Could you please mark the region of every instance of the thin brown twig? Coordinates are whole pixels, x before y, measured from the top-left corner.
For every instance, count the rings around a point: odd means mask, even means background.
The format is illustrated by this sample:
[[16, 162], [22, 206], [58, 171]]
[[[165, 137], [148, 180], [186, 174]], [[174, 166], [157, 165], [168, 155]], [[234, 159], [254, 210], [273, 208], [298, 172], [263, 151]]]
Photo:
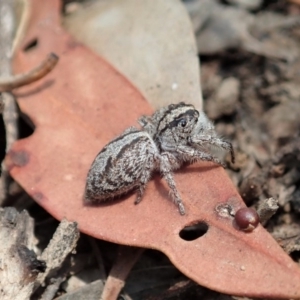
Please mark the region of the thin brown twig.
[[100, 300], [117, 300], [118, 296], [125, 284], [126, 279], [128, 276], [131, 270], [140, 257], [144, 250], [145, 249], [135, 247], [123, 246], [120, 245], [118, 251], [117, 257], [112, 268], [111, 269], [109, 275], [105, 284], [103, 290]]
[[50, 72], [55, 66], [57, 64], [58, 60], [59, 59], [57, 55], [53, 53], [50, 53], [44, 61], [39, 65], [33, 69], [26, 73], [21, 74], [13, 76], [6, 78], [0, 78], [0, 92], [7, 92], [19, 87], [29, 84], [36, 81], [40, 79]]

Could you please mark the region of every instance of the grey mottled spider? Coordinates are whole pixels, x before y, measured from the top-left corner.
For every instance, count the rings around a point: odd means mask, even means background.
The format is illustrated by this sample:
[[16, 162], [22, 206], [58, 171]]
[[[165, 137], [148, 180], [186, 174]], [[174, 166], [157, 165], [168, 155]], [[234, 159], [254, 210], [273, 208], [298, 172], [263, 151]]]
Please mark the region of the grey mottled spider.
[[184, 162], [209, 161], [222, 165], [219, 159], [210, 154], [209, 148], [210, 144], [230, 151], [232, 162], [234, 162], [234, 153], [231, 143], [222, 140], [218, 138], [213, 125], [207, 118], [204, 113], [196, 110], [193, 105], [182, 103], [176, 104], [172, 104], [158, 110], [151, 116], [143, 116], [138, 120], [143, 129], [131, 127], [126, 130], [118, 137], [113, 140], [102, 149], [95, 159], [88, 173], [85, 193], [86, 203], [99, 203], [116, 196], [124, 194], [136, 188], [137, 194], [136, 204], [141, 201], [146, 186], [154, 171], [160, 171], [171, 190], [172, 197], [179, 209], [181, 215], [185, 215], [185, 209], [180, 196], [177, 190], [172, 171], [180, 168]]

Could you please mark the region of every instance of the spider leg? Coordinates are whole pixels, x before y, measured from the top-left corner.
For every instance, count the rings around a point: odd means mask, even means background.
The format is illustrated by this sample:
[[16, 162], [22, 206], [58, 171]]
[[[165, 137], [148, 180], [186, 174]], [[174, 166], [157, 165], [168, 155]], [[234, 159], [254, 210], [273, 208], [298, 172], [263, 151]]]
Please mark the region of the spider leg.
[[153, 156], [149, 158], [146, 165], [144, 170], [141, 175], [140, 180], [137, 191], [137, 197], [134, 203], [137, 204], [141, 202], [143, 197], [144, 192], [147, 185], [147, 184], [151, 178], [151, 176], [155, 168], [156, 163], [160, 160], [159, 159], [157, 156], [158, 155], [153, 155]]
[[175, 203], [178, 207], [179, 211], [181, 215], [185, 215], [185, 208], [176, 187], [176, 184], [172, 175], [171, 170], [179, 167], [179, 165], [175, 158], [171, 155], [164, 152], [161, 156], [160, 168], [161, 172], [169, 187], [171, 191], [172, 197]]
[[185, 162], [186, 161], [192, 162], [199, 161], [210, 161], [225, 167], [225, 164], [221, 162], [218, 158], [210, 154], [188, 146], [179, 146], [177, 149], [177, 150], [182, 156]]
[[138, 186], [137, 193], [137, 197], [134, 203], [135, 205], [136, 203], [136, 205], [140, 203], [142, 199], [146, 186], [146, 184], [142, 184], [142, 183]]
[[123, 134], [127, 134], [132, 132], [136, 132], [137, 130], [137, 128], [133, 126], [130, 127], [125, 130], [124, 130]]
[[191, 138], [191, 142], [194, 144], [199, 144], [206, 143], [220, 147], [230, 152], [231, 156], [231, 160], [233, 164], [235, 161], [235, 156], [233, 148], [231, 143], [226, 141], [221, 140], [220, 138], [214, 137], [207, 135], [196, 135]]
[[151, 177], [151, 172], [144, 172], [147, 173], [143, 175], [140, 181], [140, 183], [137, 190], [137, 197], [134, 203], [135, 204], [139, 204], [142, 200], [145, 189], [147, 184]]

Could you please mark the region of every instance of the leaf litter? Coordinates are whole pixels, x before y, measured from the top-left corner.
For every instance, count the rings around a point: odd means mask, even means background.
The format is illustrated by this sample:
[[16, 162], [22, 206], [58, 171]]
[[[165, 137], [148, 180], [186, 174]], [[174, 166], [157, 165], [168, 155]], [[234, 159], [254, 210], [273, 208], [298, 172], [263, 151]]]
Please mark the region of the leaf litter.
[[[272, 57], [251, 54], [237, 47], [235, 52], [224, 49], [217, 55], [207, 55], [202, 58], [202, 76], [204, 99], [204, 109], [215, 122], [218, 131], [233, 141], [239, 158], [237, 165], [229, 165], [228, 174], [249, 206], [258, 208], [268, 197], [273, 197], [278, 201], [279, 209], [273, 217], [265, 222], [265, 226], [287, 253], [291, 254], [293, 259], [298, 263], [299, 239], [299, 174], [298, 170], [299, 160], [299, 121], [297, 117], [298, 106], [297, 101], [297, 58], [293, 63], [293, 67], [286, 61], [276, 60]], [[186, 280], [170, 263], [166, 257], [154, 251], [146, 251], [131, 273], [140, 272], [146, 279], [154, 269], [154, 285], [158, 290], [147, 289], [148, 283], [143, 288], [137, 289], [139, 281], [135, 276], [133, 283], [133, 290], [123, 290], [134, 299], [175, 299], [189, 299], [233, 298], [212, 292], [193, 283], [185, 284]], [[67, 213], [64, 207], [52, 201], [59, 193], [48, 193], [46, 199], [43, 193], [29, 190], [24, 186], [28, 193], [57, 217]], [[39, 116], [41, 109], [56, 112], [57, 108], [64, 109], [62, 105], [55, 101], [53, 106], [35, 107], [35, 116], [20, 98], [20, 106], [39, 126], [47, 124], [47, 118]], [[53, 154], [44, 150], [47, 144], [51, 143], [51, 138], [34, 141], [34, 135], [27, 140], [34, 144], [29, 148], [33, 155], [39, 152], [53, 158]], [[43, 179], [36, 176], [42, 171], [47, 172], [52, 164], [57, 164], [56, 159], [49, 162], [45, 159], [43, 166], [41, 161], [29, 172], [37, 177], [32, 181], [24, 181], [34, 186]], [[107, 269], [109, 269], [114, 259], [112, 253], [115, 245], [106, 242], [98, 241]], [[86, 237], [83, 236], [77, 250], [84, 258], [90, 253], [86, 243]], [[159, 283], [162, 278], [162, 268], [173, 270], [169, 275], [169, 279], [161, 288]], [[297, 41], [297, 28], [287, 28], [290, 40]], [[59, 118], [54, 118], [48, 132], [53, 134], [59, 126]], [[199, 168], [191, 168], [177, 174], [181, 181], [194, 169], [198, 174]], [[297, 7], [287, 5], [280, 8], [286, 13], [297, 12]], [[60, 140], [63, 145], [64, 137], [70, 143], [70, 137], [76, 140], [68, 131]], [[17, 152], [29, 145], [20, 143], [13, 148]], [[126, 95], [135, 95], [136, 99], [143, 99], [134, 90], [128, 91]], [[70, 114], [71, 122], [65, 121], [66, 127], [71, 126], [77, 118]], [[30, 204], [30, 210], [34, 213], [40, 210], [36, 205]], [[251, 291], [251, 284], [256, 285], [253, 276], [249, 276], [248, 282]], [[59, 207], [51, 208], [41, 202], [45, 200]], [[277, 10], [281, 7], [269, 5], [264, 10]], [[113, 136], [119, 128], [108, 129], [104, 128]], [[226, 255], [225, 245], [217, 244], [218, 248]], [[221, 230], [219, 239], [227, 240], [226, 234]], [[241, 247], [238, 240], [231, 240], [235, 247]], [[240, 264], [240, 271], [244, 272], [248, 268]], [[65, 174], [66, 179], [73, 180], [72, 175]], [[77, 163], [77, 169], [88, 162]], [[269, 286], [269, 297], [275, 289]], [[119, 87], [124, 88], [128, 83], [119, 83]], [[85, 108], [75, 103], [76, 110]], [[96, 152], [103, 141], [94, 146]], [[266, 245], [266, 241], [256, 249], [262, 251], [261, 247]], [[118, 215], [119, 220], [124, 222], [124, 216]], [[167, 207], [163, 214], [171, 214]], [[86, 267], [93, 264], [86, 259]], [[99, 131], [97, 137], [105, 140]], [[26, 150], [20, 157], [26, 159]], [[79, 53], [87, 55], [83, 50], [79, 49]], [[66, 284], [58, 292], [63, 293]], [[31, 59], [32, 64], [35, 59], [32, 53]], [[88, 74], [86, 78], [93, 78], [92, 74]], [[53, 183], [50, 182], [49, 187], [53, 189]], [[239, 239], [243, 239], [244, 234], [240, 234]], [[285, 258], [281, 263], [288, 264]], [[64, 64], [65, 70], [70, 62]], [[58, 156], [61, 148], [54, 154]], [[52, 80], [56, 78], [54, 70]], [[91, 116], [93, 122], [98, 119]], [[25, 180], [19, 177], [19, 183]], [[41, 188], [47, 190], [47, 184]], [[131, 281], [128, 277], [128, 289]], [[156, 293], [162, 296], [155, 296], [151, 293]], [[69, 98], [66, 93], [62, 97]], [[29, 104], [37, 105], [37, 101]], [[94, 142], [86, 137], [86, 141]], [[210, 177], [207, 184], [214, 178]], [[93, 221], [92, 214], [89, 222]], [[79, 136], [84, 134], [78, 131]], [[84, 97], [84, 92], [79, 96]], [[108, 67], [106, 74], [110, 72]], [[161, 188], [158, 184], [155, 188]], [[221, 104], [223, 109], [218, 108]], [[91, 63], [96, 61], [90, 59]]]

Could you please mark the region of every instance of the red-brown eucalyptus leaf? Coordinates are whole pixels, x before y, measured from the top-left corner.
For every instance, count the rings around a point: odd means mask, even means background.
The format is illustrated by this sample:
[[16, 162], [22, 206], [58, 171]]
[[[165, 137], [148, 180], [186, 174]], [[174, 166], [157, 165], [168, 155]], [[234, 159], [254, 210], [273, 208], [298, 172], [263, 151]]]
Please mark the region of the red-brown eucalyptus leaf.
[[[157, 176], [150, 182], [143, 200], [138, 206], [134, 205], [135, 194], [97, 207], [86, 207], [83, 203], [83, 194], [86, 175], [91, 163], [98, 152], [108, 141], [127, 127], [135, 124], [136, 119], [142, 114], [151, 113], [151, 108], [134, 87], [107, 63], [79, 44], [59, 26], [59, 0], [31, 0], [32, 8], [32, 17], [23, 46], [30, 44], [36, 38], [38, 42], [37, 47], [25, 52], [19, 51], [15, 61], [16, 71], [21, 72], [36, 66], [49, 52], [54, 51], [60, 56], [60, 61], [55, 70], [38, 83], [33, 84], [18, 92], [18, 102], [22, 111], [30, 117], [36, 127], [33, 136], [16, 142], [5, 160], [12, 175], [36, 201], [58, 219], [66, 218], [71, 221], [78, 221], [81, 231], [98, 238], [122, 244], [158, 249], [165, 253], [182, 272], [200, 284], [219, 291], [235, 295], [286, 298], [300, 297], [300, 272], [298, 267], [282, 250], [269, 234], [260, 225], [251, 233], [244, 233], [233, 226], [232, 219], [219, 216], [214, 208], [221, 203], [230, 203], [236, 210], [244, 205], [235, 188], [223, 169], [206, 163], [200, 163], [176, 172], [175, 178], [186, 207], [186, 215], [181, 217], [176, 207], [170, 200], [166, 184]], [[190, 241], [180, 238], [179, 233], [184, 227], [203, 220], [209, 227], [208, 232], [200, 238]]]

